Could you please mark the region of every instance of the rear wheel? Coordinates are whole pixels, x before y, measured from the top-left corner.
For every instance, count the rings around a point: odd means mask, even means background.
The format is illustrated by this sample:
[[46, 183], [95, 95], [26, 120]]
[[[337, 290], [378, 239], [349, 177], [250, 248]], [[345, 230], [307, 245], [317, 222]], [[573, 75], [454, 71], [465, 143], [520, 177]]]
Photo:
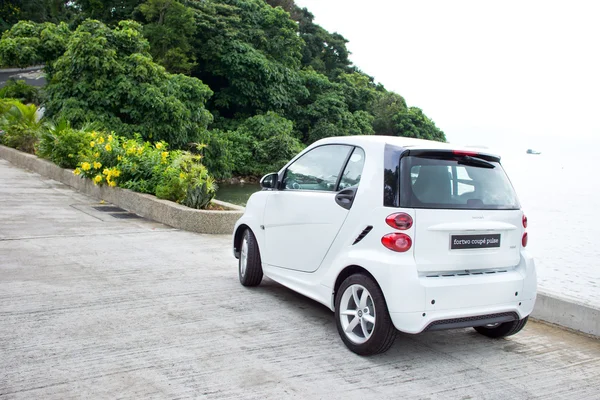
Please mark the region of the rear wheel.
[[341, 285], [336, 294], [335, 305], [335, 315], [337, 328], [342, 340], [349, 349], [358, 355], [371, 355], [387, 351], [393, 343], [396, 336], [396, 330], [392, 323], [382, 291], [372, 278], [362, 274], [356, 274], [347, 278]]
[[492, 325], [479, 326], [474, 328], [477, 332], [485, 336], [492, 338], [500, 338], [510, 336], [515, 334], [522, 330], [528, 320], [528, 316], [523, 319]]
[[262, 280], [263, 274], [260, 253], [256, 239], [253, 233], [250, 229], [246, 229], [243, 235], [242, 240], [238, 268], [240, 283], [244, 286], [258, 286]]

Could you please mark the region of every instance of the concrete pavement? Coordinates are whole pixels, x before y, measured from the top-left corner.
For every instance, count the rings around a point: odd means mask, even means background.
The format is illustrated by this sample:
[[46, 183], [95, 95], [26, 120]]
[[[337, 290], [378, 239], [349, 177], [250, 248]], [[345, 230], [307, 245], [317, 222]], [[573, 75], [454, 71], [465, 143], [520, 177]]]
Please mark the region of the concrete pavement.
[[257, 289], [242, 288], [237, 281], [236, 260], [231, 257], [229, 236], [203, 235], [177, 230], [115, 210], [101, 211], [103, 205], [56, 182], [14, 167], [0, 158], [0, 399], [139, 398], [379, 398], [457, 399], [600, 398], [600, 341], [532, 322], [519, 334], [505, 340], [493, 341], [467, 330], [433, 332], [415, 336], [400, 333], [394, 346], [384, 355], [362, 359], [346, 350], [338, 336], [331, 311], [266, 279]]

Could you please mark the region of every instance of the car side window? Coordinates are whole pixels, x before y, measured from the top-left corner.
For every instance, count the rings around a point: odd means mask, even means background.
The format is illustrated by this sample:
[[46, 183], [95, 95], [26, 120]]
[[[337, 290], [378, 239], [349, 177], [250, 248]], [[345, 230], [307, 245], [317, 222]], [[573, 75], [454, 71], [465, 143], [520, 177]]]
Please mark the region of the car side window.
[[287, 168], [283, 181], [283, 190], [304, 190], [327, 191], [334, 191], [339, 175], [352, 147], [345, 145], [325, 145], [316, 148], [305, 154]]
[[340, 180], [338, 191], [355, 186], [359, 186], [358, 185], [360, 181], [365, 160], [365, 156], [364, 151], [360, 148], [356, 147], [353, 152], [349, 159], [345, 169]]

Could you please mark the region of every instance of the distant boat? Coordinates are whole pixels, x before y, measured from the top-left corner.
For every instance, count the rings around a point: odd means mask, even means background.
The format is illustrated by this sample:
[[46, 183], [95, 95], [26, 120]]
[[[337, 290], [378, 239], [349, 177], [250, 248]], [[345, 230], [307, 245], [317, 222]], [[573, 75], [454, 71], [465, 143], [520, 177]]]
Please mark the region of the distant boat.
[[533, 149], [528, 149], [526, 153], [529, 154], [537, 155], [541, 154], [541, 152], [532, 150]]

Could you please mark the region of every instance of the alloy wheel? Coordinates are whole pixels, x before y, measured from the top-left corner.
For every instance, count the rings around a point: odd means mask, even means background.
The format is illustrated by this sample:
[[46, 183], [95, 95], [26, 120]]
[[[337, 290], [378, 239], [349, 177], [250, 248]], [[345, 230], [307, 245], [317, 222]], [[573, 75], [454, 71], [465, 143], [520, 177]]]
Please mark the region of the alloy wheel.
[[353, 284], [346, 289], [343, 294], [340, 303], [340, 311], [339, 316], [342, 327], [345, 334], [348, 339], [357, 344], [365, 343], [372, 335], [375, 327], [376, 319], [376, 313], [374, 303], [371, 295], [367, 289], [363, 286], [358, 284]]
[[247, 266], [248, 258], [248, 242], [246, 237], [244, 237], [242, 244], [240, 259], [240, 272], [241, 276], [245, 276]]

